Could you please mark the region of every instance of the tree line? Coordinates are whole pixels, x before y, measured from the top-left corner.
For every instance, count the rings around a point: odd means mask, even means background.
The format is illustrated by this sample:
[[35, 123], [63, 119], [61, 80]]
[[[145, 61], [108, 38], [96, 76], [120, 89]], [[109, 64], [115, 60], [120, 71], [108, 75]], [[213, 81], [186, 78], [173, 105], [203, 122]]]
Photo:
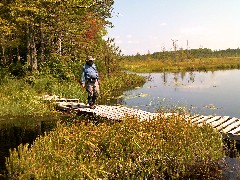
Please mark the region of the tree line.
[[150, 53], [142, 55], [141, 56], [138, 52], [136, 55], [129, 56], [126, 56], [127, 59], [134, 60], [143, 60], [147, 59], [164, 60], [170, 60], [181, 61], [190, 59], [201, 58], [215, 58], [234, 57], [240, 57], [240, 50], [239, 48], [235, 49], [231, 49], [229, 48], [225, 50], [213, 50], [206, 48], [200, 48], [198, 49], [181, 49], [174, 51], [167, 51], [155, 52], [151, 54]]
[[74, 65], [83, 62], [87, 55], [92, 55], [99, 59], [99, 66], [106, 72], [110, 72], [113, 68], [113, 64], [117, 62], [116, 58], [120, 52], [111, 39], [105, 40], [102, 38], [107, 34], [106, 27], [113, 27], [110, 21], [114, 0], [25, 0], [2, 0], [0, 3], [0, 68], [10, 69], [13, 74], [20, 75], [28, 73], [33, 73], [41, 71], [47, 67], [54, 73], [67, 70], [74, 71]]

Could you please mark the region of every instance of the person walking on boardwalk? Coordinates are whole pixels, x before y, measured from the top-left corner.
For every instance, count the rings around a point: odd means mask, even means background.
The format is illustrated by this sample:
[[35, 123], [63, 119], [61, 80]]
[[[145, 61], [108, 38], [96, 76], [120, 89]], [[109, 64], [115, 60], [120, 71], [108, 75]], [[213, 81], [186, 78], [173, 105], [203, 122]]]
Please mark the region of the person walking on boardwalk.
[[91, 109], [95, 107], [95, 102], [99, 94], [99, 76], [97, 68], [95, 64], [94, 65], [94, 60], [95, 60], [92, 56], [88, 56], [86, 60], [86, 62], [84, 66], [83, 65], [82, 73], [82, 77], [81, 84], [86, 90], [88, 94], [88, 103]]

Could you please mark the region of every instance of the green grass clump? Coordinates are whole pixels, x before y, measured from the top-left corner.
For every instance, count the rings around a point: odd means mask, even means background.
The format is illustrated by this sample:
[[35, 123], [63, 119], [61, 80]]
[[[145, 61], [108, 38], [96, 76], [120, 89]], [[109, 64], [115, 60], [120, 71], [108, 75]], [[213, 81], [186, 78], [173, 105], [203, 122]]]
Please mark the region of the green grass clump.
[[118, 73], [113, 74], [110, 76], [106, 77], [102, 77], [100, 83], [100, 93], [99, 102], [103, 104], [107, 104], [112, 101], [111, 100], [115, 98], [115, 100], [118, 96], [122, 95], [123, 92], [127, 90], [133, 89], [134, 87], [141, 86], [145, 83], [146, 80], [145, 77], [134, 74], [120, 72]]
[[41, 97], [46, 94], [51, 95], [57, 95], [61, 97], [70, 98], [79, 98], [80, 100], [85, 98], [85, 92], [77, 82], [67, 81], [61, 81], [55, 78], [46, 76], [45, 77], [31, 76], [24, 79], [19, 79], [13, 78], [15, 79], [8, 78], [5, 83], [1, 84], [0, 95], [1, 100], [0, 103], [0, 112], [1, 116], [26, 116], [31, 115], [38, 116], [54, 114], [55, 112], [54, 107], [42, 101]]
[[45, 136], [37, 138], [30, 150], [27, 145], [19, 145], [18, 151], [14, 150], [10, 152], [10, 156], [7, 160], [7, 169], [9, 173], [9, 178], [32, 179], [119, 179], [216, 179], [221, 178], [221, 171], [219, 167], [219, 161], [223, 156], [221, 135], [208, 126], [197, 127], [177, 116], [166, 118], [160, 118], [149, 122], [145, 121], [141, 122], [135, 119], [129, 118], [121, 122], [110, 125], [104, 123], [96, 125], [82, 123], [66, 126], [58, 124], [56, 130]]
[[46, 104], [42, 103], [42, 101], [38, 98], [38, 94], [37, 93], [29, 84], [22, 80], [12, 79], [8, 79], [5, 83], [1, 85], [0, 94], [0, 112], [1, 116], [10, 116], [8, 115], [14, 116], [23, 115], [21, 116], [31, 115], [35, 115], [37, 116], [47, 114], [53, 109]]

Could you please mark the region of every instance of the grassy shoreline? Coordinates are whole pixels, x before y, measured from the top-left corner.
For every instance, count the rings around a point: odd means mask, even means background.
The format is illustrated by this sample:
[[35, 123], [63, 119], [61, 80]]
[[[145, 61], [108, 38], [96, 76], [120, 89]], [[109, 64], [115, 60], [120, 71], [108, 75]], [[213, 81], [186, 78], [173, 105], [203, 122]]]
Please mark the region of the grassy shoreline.
[[166, 60], [167, 61], [161, 60], [151, 59], [151, 58], [144, 60], [140, 60], [130, 59], [132, 60], [125, 59], [120, 63], [120, 67], [124, 70], [126, 70], [134, 72], [164, 72], [168, 71], [169, 72], [192, 71], [212, 71], [217, 70], [236, 69], [240, 69], [240, 57], [228, 57], [224, 58], [211, 58], [189, 59], [180, 61]]
[[[79, 83], [75, 81], [61, 81], [57, 79], [50, 76], [45, 76], [41, 77], [31, 77], [31, 82], [28, 81], [29, 78], [21, 79], [13, 79], [9, 78], [5, 80], [5, 82], [1, 84], [0, 95], [1, 100], [0, 103], [0, 116], [26, 116], [30, 115], [37, 116], [42, 116], [47, 115], [56, 114], [54, 107], [50, 105], [43, 102], [40, 97], [47, 94], [51, 95], [55, 95], [66, 98], [77, 98], [82, 102], [86, 102], [87, 96], [85, 89], [81, 87]], [[118, 96], [122, 94], [124, 90], [127, 90], [136, 86], [140, 86], [144, 84], [145, 78], [141, 76], [135, 74], [121, 73], [123, 72], [109, 76], [101, 78], [100, 93], [97, 103], [109, 103], [113, 98]]]

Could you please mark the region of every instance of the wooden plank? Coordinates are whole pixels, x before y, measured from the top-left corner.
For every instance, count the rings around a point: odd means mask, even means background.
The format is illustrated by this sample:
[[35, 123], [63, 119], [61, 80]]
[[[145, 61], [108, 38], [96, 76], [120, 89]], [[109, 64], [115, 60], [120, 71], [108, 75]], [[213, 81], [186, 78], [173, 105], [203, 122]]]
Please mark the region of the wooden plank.
[[240, 126], [235, 129], [229, 132], [231, 134], [236, 134], [236, 135], [240, 133]]
[[215, 128], [219, 131], [220, 131], [226, 127], [233, 123], [238, 119], [236, 118], [232, 118], [226, 121], [226, 122], [221, 125]]
[[199, 114], [194, 114], [196, 115], [190, 116], [185, 118], [186, 121], [190, 121], [191, 123], [191, 120], [200, 116]]
[[[79, 112], [88, 113], [106, 118], [113, 120], [118, 120], [123, 119], [126, 115], [132, 117], [132, 116], [138, 118], [142, 121], [143, 120], [149, 120], [153, 119], [157, 117], [164, 117], [166, 118], [170, 116], [174, 116], [178, 114], [172, 113], [152, 113], [138, 109], [129, 108], [122, 106], [114, 106], [98, 105], [95, 109], [91, 109], [88, 107], [81, 105], [84, 103], [77, 103], [77, 99], [60, 99], [58, 100], [61, 101], [56, 103], [59, 109], [65, 110], [69, 108]], [[187, 121], [200, 125], [204, 123], [210, 124], [213, 128], [215, 128], [220, 131], [232, 138], [240, 140], [240, 119], [236, 118], [231, 118], [228, 116], [220, 117], [222, 116], [205, 116], [197, 114], [193, 115], [185, 114], [187, 115], [179, 115], [181, 116]]]
[[205, 116], [204, 118], [200, 119], [194, 123], [200, 124], [198, 125], [205, 123], [207, 120], [212, 118], [214, 116]]
[[79, 99], [66, 99], [67, 102], [72, 102], [79, 103]]
[[215, 116], [210, 119], [206, 121], [206, 123], [210, 123], [215, 121], [221, 118], [221, 116]]
[[196, 123], [195, 122], [200, 120], [201, 119], [205, 117], [206, 116], [198, 116], [190, 120], [192, 123]]
[[225, 116], [221, 118], [216, 121], [210, 123], [213, 128], [215, 128], [220, 125], [227, 121], [230, 117], [229, 116]]
[[227, 133], [232, 130], [237, 128], [237, 126], [238, 128], [240, 124], [240, 120], [238, 119], [236, 119], [236, 122], [235, 122], [223, 129], [222, 130], [223, 133]]

